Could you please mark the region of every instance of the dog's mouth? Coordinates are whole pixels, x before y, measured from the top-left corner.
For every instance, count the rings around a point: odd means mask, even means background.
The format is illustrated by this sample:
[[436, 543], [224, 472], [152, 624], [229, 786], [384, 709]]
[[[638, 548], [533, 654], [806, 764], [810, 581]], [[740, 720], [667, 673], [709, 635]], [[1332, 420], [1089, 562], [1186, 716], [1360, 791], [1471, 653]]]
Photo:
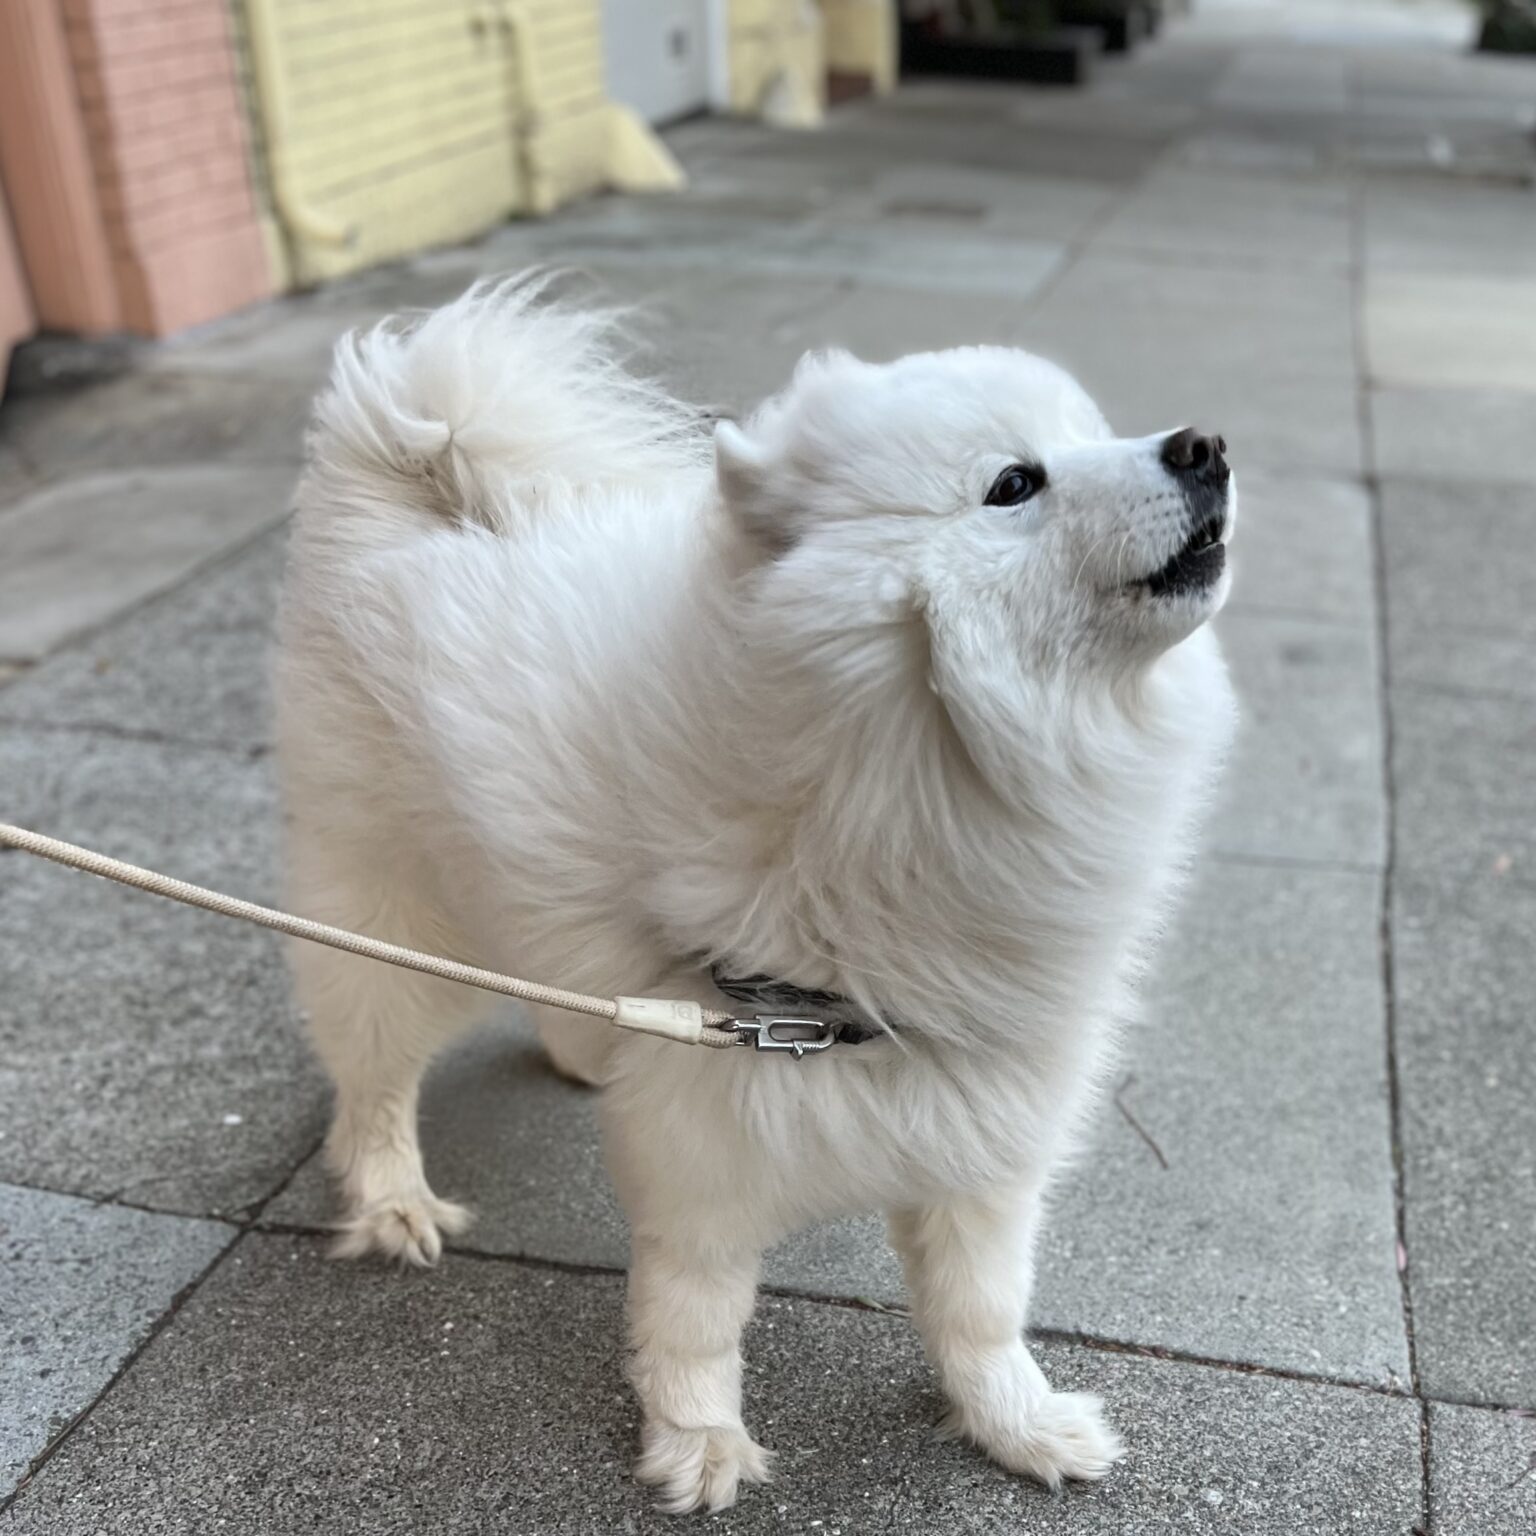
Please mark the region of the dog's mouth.
[[1161, 568], [1136, 584], [1156, 597], [1176, 596], [1204, 590], [1216, 582], [1224, 570], [1226, 549], [1222, 538], [1226, 520], [1225, 505], [1199, 510], [1194, 526], [1185, 542]]

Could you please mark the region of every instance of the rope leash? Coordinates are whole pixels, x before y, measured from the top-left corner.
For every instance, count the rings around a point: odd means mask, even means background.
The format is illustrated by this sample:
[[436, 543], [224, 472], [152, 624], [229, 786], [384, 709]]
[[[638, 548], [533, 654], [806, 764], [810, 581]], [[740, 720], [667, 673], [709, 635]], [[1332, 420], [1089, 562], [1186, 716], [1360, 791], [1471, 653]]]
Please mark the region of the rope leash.
[[397, 945], [235, 898], [24, 829], [0, 822], [0, 845], [189, 905], [353, 954], [528, 1002], [604, 1020], [622, 1028], [685, 1043], [718, 1048], [751, 1044], [759, 1050], [787, 1052], [797, 1058], [836, 1043], [837, 1028], [819, 1019], [763, 1013], [742, 1018], [686, 1000], [622, 997], [604, 998], [546, 986]]

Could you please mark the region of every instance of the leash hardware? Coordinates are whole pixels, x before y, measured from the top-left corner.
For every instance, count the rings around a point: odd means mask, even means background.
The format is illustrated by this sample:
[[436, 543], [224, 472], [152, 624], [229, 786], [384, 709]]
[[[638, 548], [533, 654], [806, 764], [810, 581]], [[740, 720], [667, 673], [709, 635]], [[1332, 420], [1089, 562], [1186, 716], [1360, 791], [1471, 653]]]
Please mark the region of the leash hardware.
[[797, 1060], [809, 1053], [824, 1051], [837, 1043], [839, 1026], [821, 1019], [802, 1015], [759, 1014], [736, 1018], [722, 1027], [739, 1035], [741, 1044], [750, 1043], [758, 1052], [788, 1052]]

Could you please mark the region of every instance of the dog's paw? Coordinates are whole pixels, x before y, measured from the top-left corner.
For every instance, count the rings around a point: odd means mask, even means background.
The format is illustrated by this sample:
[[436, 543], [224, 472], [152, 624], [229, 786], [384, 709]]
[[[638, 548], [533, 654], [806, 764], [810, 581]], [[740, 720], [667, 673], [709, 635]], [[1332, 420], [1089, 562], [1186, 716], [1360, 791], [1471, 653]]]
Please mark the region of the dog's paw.
[[355, 1209], [337, 1227], [337, 1236], [330, 1249], [331, 1258], [355, 1259], [374, 1254], [419, 1267], [434, 1266], [441, 1255], [444, 1235], [453, 1236], [465, 1231], [473, 1218], [466, 1207], [437, 1198], [425, 1190], [418, 1193], [381, 1199]]
[[945, 1425], [949, 1432], [976, 1442], [990, 1457], [1009, 1470], [1033, 1478], [1054, 1491], [1066, 1480], [1094, 1481], [1104, 1477], [1125, 1452], [1118, 1435], [1103, 1420], [1101, 1398], [1086, 1393], [1053, 1393], [1033, 1403], [1028, 1417], [1015, 1425], [978, 1427], [958, 1414]]
[[668, 1513], [683, 1514], [702, 1509], [714, 1512], [734, 1504], [740, 1484], [766, 1481], [771, 1453], [753, 1441], [743, 1428], [684, 1429], [648, 1421], [642, 1432], [642, 1450], [634, 1473], [639, 1482], [660, 1489], [662, 1506]]

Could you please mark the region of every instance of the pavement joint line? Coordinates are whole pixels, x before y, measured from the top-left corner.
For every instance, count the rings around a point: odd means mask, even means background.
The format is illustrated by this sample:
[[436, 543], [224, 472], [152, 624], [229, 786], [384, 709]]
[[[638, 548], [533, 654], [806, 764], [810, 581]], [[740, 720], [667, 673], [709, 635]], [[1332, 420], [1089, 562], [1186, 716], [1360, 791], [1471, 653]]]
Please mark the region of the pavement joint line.
[[[84, 649], [120, 624], [161, 602], [170, 600], [194, 582], [207, 578], [253, 549], [263, 540], [285, 528], [292, 515], [292, 501], [282, 517], [215, 551], [196, 563], [174, 582], [146, 594], [137, 600], [70, 635], [40, 657], [30, 659], [30, 670], [35, 670], [59, 656]], [[123, 466], [120, 472], [131, 475], [135, 470], [161, 468], [220, 468], [217, 460], [199, 460], [187, 465], [165, 466]], [[301, 467], [294, 464], [295, 478]]]
[[1375, 626], [1319, 610], [1245, 599], [1225, 605], [1221, 614], [1240, 620], [1250, 617], [1259, 619], [1274, 618], [1289, 620], [1351, 632], [1368, 632]]
[[[8, 494], [0, 503], [0, 520], [18, 510], [35, 494], [66, 486], [71, 480], [106, 474], [116, 475], [215, 466], [229, 462], [216, 459], [197, 458], [161, 463], [114, 465], [108, 468], [75, 472], [66, 467], [51, 471], [22, 466], [30, 482], [16, 494]], [[179, 371], [175, 373], [136, 366], [116, 377], [120, 379], [173, 377], [187, 382], [205, 382], [210, 375], [207, 369]], [[290, 467], [297, 473], [302, 467], [303, 459], [291, 455], [263, 454], [239, 462], [235, 467], [250, 468]], [[98, 385], [86, 385], [78, 389], [61, 392], [68, 398], [82, 398]], [[245, 376], [275, 377], [255, 370], [245, 370]], [[161, 594], [155, 593], [140, 602], [152, 602]]]
[[[1467, 1407], [1536, 1419], [1536, 1408], [1510, 1403], [1436, 1396], [1427, 1398], [1411, 1389], [1205, 1354], [1161, 1345], [1141, 1343], [1073, 1329], [1031, 1326], [1028, 1337], [1054, 1343], [1072, 1344], [1101, 1353], [1111, 1353], [1351, 1391], [1395, 1400]], [[622, 1279], [628, 1274], [625, 1267], [606, 1263], [562, 1259], [524, 1252], [510, 1253], [446, 1244], [443, 1255], [483, 1264], [503, 1264], [580, 1277]], [[910, 1318], [908, 1307], [857, 1297], [765, 1283], [757, 1288], [757, 1295], [894, 1317]], [[254, 1224], [258, 1236], [282, 1236], [319, 1239], [332, 1235], [332, 1228], [288, 1222], [260, 1222]]]
[[1020, 319], [1025, 322], [1038, 317], [1044, 305], [1087, 254], [1094, 241], [1115, 215], [1124, 208], [1145, 183], [1149, 171], [1144, 171], [1115, 193], [1106, 195], [1103, 205], [1090, 216], [1074, 239], [1063, 243], [1062, 254], [1023, 302]]
[[[1132, 258], [1146, 265], [1198, 271], [1291, 273], [1295, 271], [1298, 262], [1267, 257], [1259, 253], [1208, 251], [1177, 251], [1137, 244], [1128, 239], [1123, 242], [1107, 237], [1098, 240], [1095, 246], [1096, 253]], [[1299, 264], [1318, 274], [1348, 277], [1350, 262], [1326, 258], [1310, 258]]]
[[1318, 859], [1296, 856], [1239, 852], [1211, 848], [1203, 850], [1199, 856], [1203, 860], [1229, 866], [1280, 869], [1335, 874], [1380, 877], [1380, 866], [1350, 861]]
[[[1478, 491], [1501, 492], [1524, 498], [1533, 495], [1533, 485], [1529, 479], [1493, 479], [1470, 481], [1427, 473], [1381, 472], [1372, 470], [1356, 476], [1342, 476], [1347, 479], [1358, 479], [1368, 491], [1376, 491], [1383, 487], [1400, 486], [1435, 489], [1450, 494], [1464, 493], [1471, 487]], [[1429, 393], [1426, 387], [1367, 383], [1365, 387], [1369, 394], [1388, 393]], [[1489, 633], [1508, 633], [1508, 631], [1470, 624], [1453, 624], [1446, 627], [1466, 628]], [[1446, 385], [1440, 392], [1450, 394], [1472, 394], [1474, 390]], [[1492, 392], [1519, 394], [1514, 390], [1497, 390]]]
[[75, 735], [141, 743], [183, 747], [227, 754], [250, 760], [256, 760], [269, 754], [273, 748], [266, 742], [239, 743], [216, 738], [197, 737], [155, 729], [124, 726], [113, 722], [54, 720], [0, 713], [0, 726], [18, 730]]
[[[1378, 704], [1381, 734], [1385, 853], [1380, 882], [1379, 950], [1397, 1263], [1403, 1325], [1412, 1394], [1419, 1404], [1420, 1510], [1415, 1536], [1433, 1536], [1432, 1430], [1429, 1403], [1425, 1398], [1418, 1356], [1408, 1243], [1401, 1073], [1397, 1054], [1397, 1014], [1393, 957], [1392, 901], [1397, 859], [1397, 799], [1394, 760], [1395, 738], [1391, 692], [1388, 581], [1382, 494], [1375, 444], [1371, 373], [1366, 326], [1365, 183], [1357, 170], [1349, 175], [1352, 342], [1356, 365], [1356, 399], [1365, 485], [1369, 500], [1376, 627]], [[1346, 87], [1359, 131], [1359, 66], [1352, 63], [1346, 74]]]
[[[1393, 683], [1394, 690], [1400, 693], [1410, 693], [1433, 698], [1444, 698], [1516, 705], [1525, 708], [1530, 708], [1531, 696], [1513, 690], [1477, 685], [1456, 685], [1408, 680], [1398, 680]], [[1507, 636], [1512, 639], [1524, 639], [1517, 636]]]
[[1292, 608], [1282, 605], [1240, 602], [1223, 608], [1217, 622], [1245, 624], [1279, 618], [1306, 624], [1311, 627], [1358, 634], [1370, 634], [1377, 626], [1343, 619], [1313, 611]]
[[201, 1272], [176, 1293], [167, 1307], [154, 1321], [138, 1344], [132, 1349], [98, 1392], [47, 1444], [30, 1463], [18, 1482], [0, 1501], [0, 1518], [8, 1512], [34, 1479], [73, 1436], [167, 1327], [200, 1286], [218, 1269], [245, 1237], [247, 1229], [243, 1228], [231, 1234], [230, 1239]]
[[[285, 1191], [304, 1164], [319, 1150], [322, 1138], [317, 1138], [303, 1156], [296, 1160], [266, 1195], [252, 1205], [249, 1216], [238, 1224], [221, 1217], [189, 1217], [183, 1212], [155, 1211], [149, 1207], [132, 1206], [126, 1207], [150, 1213], [208, 1221], [234, 1227], [230, 1240], [195, 1277], [175, 1293], [170, 1302], [91, 1400], [53, 1437], [30, 1463], [14, 1487], [0, 1499], [0, 1519], [5, 1516], [36, 1476], [68, 1442], [173, 1321], [180, 1311], [236, 1250], [255, 1227], [262, 1211]], [[108, 1199], [92, 1201], [100, 1205], [119, 1205], [125, 1203]]]
[[63, 1199], [76, 1200], [95, 1207], [124, 1209], [155, 1216], [218, 1224], [240, 1229], [245, 1224], [243, 1219], [219, 1213], [189, 1211], [181, 1209], [155, 1206], [125, 1199], [114, 1193], [102, 1195], [10, 1179], [0, 1181], [0, 1188], [14, 1189]]

